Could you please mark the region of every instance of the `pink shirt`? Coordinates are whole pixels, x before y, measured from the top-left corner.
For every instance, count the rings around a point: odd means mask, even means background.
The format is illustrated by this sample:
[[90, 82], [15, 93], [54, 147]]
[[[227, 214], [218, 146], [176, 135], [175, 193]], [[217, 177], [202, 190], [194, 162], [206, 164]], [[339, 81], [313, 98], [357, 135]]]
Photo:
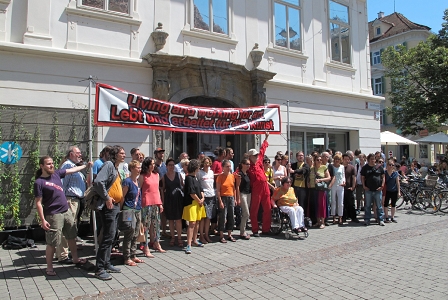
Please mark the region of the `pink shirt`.
[[161, 205], [162, 203], [159, 190], [159, 174], [155, 173], [151, 173], [147, 174], [143, 174], [139, 176], [143, 176], [143, 182], [141, 187], [142, 199], [142, 204], [141, 202], [142, 207], [150, 206], [155, 205]]

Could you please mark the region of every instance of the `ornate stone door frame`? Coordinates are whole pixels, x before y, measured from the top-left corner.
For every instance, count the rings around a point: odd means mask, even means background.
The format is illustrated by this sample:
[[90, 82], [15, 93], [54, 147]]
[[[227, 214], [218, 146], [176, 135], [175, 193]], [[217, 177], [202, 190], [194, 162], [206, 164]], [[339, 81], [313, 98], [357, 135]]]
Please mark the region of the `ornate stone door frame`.
[[[231, 103], [236, 107], [261, 106], [266, 104], [266, 94], [264, 84], [275, 76], [275, 73], [270, 72], [258, 69], [247, 70], [244, 66], [222, 61], [205, 58], [199, 58], [187, 56], [177, 56], [160, 53], [149, 54], [144, 57], [153, 68], [153, 97], [157, 99], [178, 103], [184, 99], [192, 97], [202, 96], [221, 99]], [[153, 134], [154, 147], [161, 147], [165, 149], [167, 154], [171, 152], [172, 148], [171, 143], [172, 136], [171, 132], [155, 130]], [[249, 147], [258, 147], [260, 143], [256, 143], [252, 135], [248, 143]], [[245, 147], [237, 151], [246, 151]]]

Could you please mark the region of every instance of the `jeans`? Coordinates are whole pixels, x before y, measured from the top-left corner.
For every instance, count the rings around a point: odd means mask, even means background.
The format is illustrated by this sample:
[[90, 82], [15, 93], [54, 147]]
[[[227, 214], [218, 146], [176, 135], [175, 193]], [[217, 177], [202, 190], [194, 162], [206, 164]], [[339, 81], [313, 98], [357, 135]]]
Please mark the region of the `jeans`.
[[112, 244], [114, 240], [117, 229], [117, 225], [118, 217], [120, 210], [119, 204], [114, 204], [113, 208], [108, 210], [105, 205], [98, 213], [103, 230], [103, 234], [102, 239], [99, 245], [96, 257], [96, 271], [97, 273], [101, 272], [106, 269], [110, 266], [110, 259], [112, 247]]
[[228, 230], [233, 230], [234, 226], [234, 207], [235, 203], [234, 198], [233, 196], [221, 196], [221, 199], [224, 205], [224, 208], [220, 208], [219, 210], [218, 227], [218, 231], [222, 232], [224, 229], [230, 231]]
[[377, 215], [379, 222], [383, 221], [383, 216], [384, 214], [382, 204], [382, 191], [372, 191], [368, 190], [370, 191], [365, 191], [365, 214], [364, 221], [369, 222], [371, 218], [371, 205], [373, 201], [375, 202], [377, 209]]

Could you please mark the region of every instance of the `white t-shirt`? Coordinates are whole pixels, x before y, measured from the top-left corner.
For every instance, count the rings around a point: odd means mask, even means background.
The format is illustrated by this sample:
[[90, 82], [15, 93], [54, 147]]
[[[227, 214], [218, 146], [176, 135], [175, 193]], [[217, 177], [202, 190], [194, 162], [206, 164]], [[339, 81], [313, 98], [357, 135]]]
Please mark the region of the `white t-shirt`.
[[345, 167], [342, 165], [341, 165], [338, 167], [337, 167], [333, 165], [333, 169], [334, 173], [333, 174], [335, 178], [334, 186], [339, 186], [344, 183], [345, 183]]
[[200, 169], [197, 175], [197, 178], [200, 183], [202, 188], [203, 188], [205, 198], [206, 197], [211, 197], [215, 196], [215, 191], [213, 186], [214, 184], [214, 173], [210, 168], [206, 174], [205, 170]]

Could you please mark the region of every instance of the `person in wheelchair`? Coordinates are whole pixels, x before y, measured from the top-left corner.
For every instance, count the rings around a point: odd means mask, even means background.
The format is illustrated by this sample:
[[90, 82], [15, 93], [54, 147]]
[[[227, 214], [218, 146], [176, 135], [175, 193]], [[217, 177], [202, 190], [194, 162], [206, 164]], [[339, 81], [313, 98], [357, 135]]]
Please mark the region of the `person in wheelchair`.
[[275, 189], [273, 194], [272, 199], [275, 203], [273, 205], [274, 207], [278, 207], [282, 212], [288, 214], [291, 224], [292, 231], [297, 234], [300, 232], [307, 232], [308, 230], [304, 224], [304, 212], [303, 208], [299, 205], [294, 190], [291, 186], [292, 181], [290, 177], [284, 177], [281, 181], [281, 186]]

